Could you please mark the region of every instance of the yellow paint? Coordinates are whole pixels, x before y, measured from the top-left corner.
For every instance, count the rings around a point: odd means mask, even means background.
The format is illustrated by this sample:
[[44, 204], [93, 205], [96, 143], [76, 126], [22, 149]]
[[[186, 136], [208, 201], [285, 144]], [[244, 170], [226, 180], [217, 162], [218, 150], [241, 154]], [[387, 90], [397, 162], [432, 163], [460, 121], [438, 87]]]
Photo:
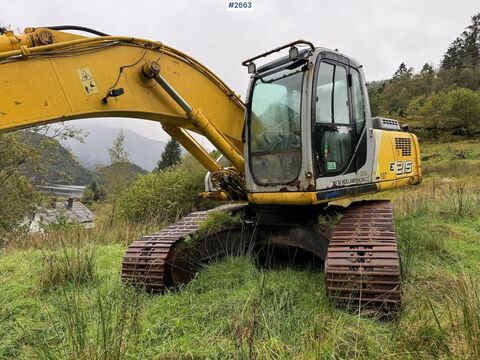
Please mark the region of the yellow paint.
[[225, 201], [230, 201], [231, 199], [227, 193], [223, 191], [217, 191], [213, 192], [203, 192], [199, 193], [199, 196], [203, 198], [214, 199], [214, 200]]
[[209, 171], [212, 172], [217, 171], [221, 169], [221, 167], [205, 150], [188, 132], [183, 129], [179, 127], [173, 126], [164, 126], [163, 128], [170, 136], [174, 138], [193, 156]]
[[[407, 185], [420, 183], [422, 178], [420, 160], [420, 151], [418, 141], [414, 134], [403, 132], [390, 131], [374, 130], [375, 137], [378, 148], [378, 152], [376, 175], [377, 187], [379, 191], [389, 190]], [[407, 156], [402, 156], [402, 151], [395, 148], [395, 138], [403, 138], [411, 140], [411, 154]], [[411, 172], [398, 173], [397, 169], [398, 161], [403, 165], [411, 162]], [[394, 163], [393, 171], [390, 166]]]
[[374, 130], [376, 142], [378, 148], [377, 167], [377, 180], [383, 182], [396, 179], [395, 173], [390, 172], [390, 162], [395, 160], [394, 154], [393, 152], [394, 146], [392, 143], [392, 138], [389, 134], [390, 132], [378, 130]]
[[[247, 193], [248, 201], [253, 204], [264, 205], [313, 205], [324, 204], [333, 201], [350, 198], [355, 196], [350, 195], [340, 196], [334, 198], [321, 200], [317, 199], [317, 192], [277, 192], [273, 193]], [[370, 192], [366, 192], [358, 195], [365, 195], [376, 191], [372, 191]]]
[[417, 167], [416, 165], [417, 171], [417, 177], [416, 182], [412, 183], [413, 184], [419, 184], [421, 183], [423, 179], [421, 163], [421, 159], [419, 142], [417, 137], [415, 134], [411, 134], [415, 145], [415, 156]]
[[245, 166], [243, 156], [223, 134], [219, 131], [215, 125], [215, 123], [210, 120], [203, 114], [201, 110], [193, 109], [187, 116], [201, 133], [207, 137], [216, 147], [233, 165], [242, 174]]
[[[198, 116], [194, 114], [189, 118], [153, 79], [146, 78], [142, 73], [142, 65], [149, 61], [157, 61], [161, 68], [160, 73], [193, 108], [202, 110], [201, 114], [209, 120], [234, 149], [235, 165], [243, 173], [243, 142], [241, 137], [244, 119], [244, 105], [236, 94], [206, 67], [182, 52], [157, 42], [141, 39], [114, 36], [86, 38], [57, 31], [50, 31], [56, 41], [65, 41], [43, 46], [33, 46], [32, 33], [21, 35], [21, 44], [30, 44], [27, 54], [6, 35], [0, 36], [0, 60], [10, 60], [0, 64], [0, 88], [4, 89], [0, 101], [0, 132], [43, 124], [73, 119], [96, 117], [128, 117], [157, 121], [166, 126], [178, 127], [205, 135], [194, 123]], [[96, 91], [87, 94], [76, 70], [87, 67], [93, 78]], [[124, 94], [115, 99], [110, 98], [107, 104], [101, 102], [113, 85], [124, 90]], [[57, 55], [51, 56], [53, 50]]]
[[30, 47], [46, 45], [52, 43], [59, 43], [84, 38], [82, 36], [64, 32], [55, 31], [43, 28], [26, 28], [23, 34], [15, 34], [12, 30], [7, 30], [4, 35], [0, 36], [0, 53], [21, 49], [21, 47], [25, 47], [30, 48]]
[[395, 180], [381, 182], [377, 183], [377, 188], [379, 192], [381, 191], [385, 191], [409, 185], [413, 185], [412, 180], [410, 180], [414, 177], [408, 177], [404, 178]]
[[311, 205], [319, 203], [316, 196], [316, 192], [276, 192], [272, 193], [247, 193], [249, 203], [263, 205], [261, 204], [275, 205], [273, 204], [284, 205]]

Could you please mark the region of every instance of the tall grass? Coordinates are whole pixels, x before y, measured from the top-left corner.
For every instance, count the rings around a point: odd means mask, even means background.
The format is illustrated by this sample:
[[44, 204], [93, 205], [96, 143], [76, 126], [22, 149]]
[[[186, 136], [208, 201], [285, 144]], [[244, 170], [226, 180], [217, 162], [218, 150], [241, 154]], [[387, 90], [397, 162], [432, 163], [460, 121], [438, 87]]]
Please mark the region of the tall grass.
[[440, 161], [436, 162], [428, 163], [424, 167], [424, 176], [440, 176], [454, 178], [461, 177], [476, 176], [480, 176], [480, 161], [476, 160], [457, 160], [450, 161]]
[[407, 302], [404, 306], [403, 313], [395, 327], [394, 337], [395, 349], [400, 353], [412, 355], [417, 358], [444, 358], [467, 359], [479, 359], [480, 353], [480, 285], [478, 276], [463, 272], [455, 277], [443, 271], [438, 279], [425, 283], [419, 282], [407, 284]]
[[16, 321], [16, 328], [22, 335], [35, 357], [41, 359], [87, 359], [118, 360], [125, 359], [138, 343], [141, 326], [139, 316], [141, 309], [140, 294], [129, 287], [125, 287], [120, 284], [115, 284], [112, 288], [108, 289], [97, 288], [93, 293], [86, 293], [77, 285], [61, 289], [61, 295], [58, 301], [51, 310], [44, 310], [46, 326], [51, 330], [47, 332], [31, 331], [28, 326]]
[[95, 242], [91, 240], [89, 231], [85, 233], [77, 232], [73, 235], [61, 231], [52, 233], [47, 236], [40, 250], [42, 254], [43, 264], [40, 275], [40, 282], [43, 289], [51, 289], [69, 283], [77, 284], [86, 283], [93, 280], [95, 275], [95, 262], [98, 246]]
[[[229, 257], [205, 266], [190, 284], [177, 291], [169, 291], [162, 296], [144, 294], [118, 282], [122, 255], [129, 242], [160, 227], [160, 222], [103, 221], [101, 215], [95, 229], [88, 231], [80, 229], [36, 235], [17, 235], [19, 242], [10, 241], [0, 259], [0, 358], [67, 359], [380, 359], [480, 359], [480, 283], [479, 279], [480, 235], [479, 183], [473, 178], [454, 176], [457, 168], [446, 166], [418, 186], [378, 195], [392, 197], [404, 277], [402, 311], [393, 321], [387, 322], [336, 309], [327, 301], [323, 273], [300, 270], [292, 265], [277, 269], [259, 268], [251, 256]], [[215, 215], [206, 222], [205, 230], [231, 220]], [[44, 278], [56, 281], [46, 282], [48, 291], [31, 291], [32, 286], [43, 287]]]
[[[433, 178], [426, 178], [422, 185], [411, 188], [403, 188], [391, 195], [394, 207], [396, 217], [407, 217], [416, 214], [437, 216], [450, 219], [454, 218], [475, 217], [480, 214], [480, 184], [475, 182], [463, 180], [456, 180]], [[374, 197], [385, 197], [385, 193], [380, 193]]]
[[396, 225], [396, 228], [398, 236], [398, 246], [400, 254], [401, 273], [403, 281], [409, 281], [415, 262], [415, 257], [416, 245], [418, 242], [419, 235], [415, 229], [415, 224], [413, 220], [409, 219]]
[[113, 244], [119, 244], [126, 245], [146, 234], [156, 231], [166, 225], [166, 221], [156, 222], [158, 221], [130, 222], [125, 220], [111, 219], [109, 213], [107, 204], [101, 211], [101, 215], [96, 217], [94, 229], [85, 229], [79, 226], [75, 226], [64, 229], [48, 231], [44, 233], [30, 233], [23, 231], [13, 232], [4, 237], [3, 247], [6, 251], [13, 250], [44, 249], [59, 248], [65, 246], [76, 246], [77, 243], [85, 244], [90, 243], [94, 243], [98, 245]]
[[459, 182], [456, 184], [450, 186], [449, 191], [451, 195], [448, 199], [450, 203], [450, 212], [454, 215], [460, 218], [468, 217], [473, 216], [479, 213], [480, 197], [478, 192], [479, 188], [477, 186], [469, 188], [465, 182]]
[[463, 273], [457, 279], [456, 283], [452, 284], [454, 288], [449, 298], [450, 302], [449, 307], [449, 313], [452, 332], [456, 340], [454, 343], [454, 351], [459, 355], [463, 354], [465, 358], [476, 359], [480, 359], [480, 278], [467, 273]]

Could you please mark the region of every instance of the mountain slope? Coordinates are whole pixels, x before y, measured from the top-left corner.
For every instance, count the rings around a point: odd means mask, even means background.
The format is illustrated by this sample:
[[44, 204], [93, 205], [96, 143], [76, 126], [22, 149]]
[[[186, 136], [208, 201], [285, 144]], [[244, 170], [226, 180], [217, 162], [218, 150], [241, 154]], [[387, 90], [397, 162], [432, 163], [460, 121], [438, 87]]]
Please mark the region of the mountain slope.
[[64, 148], [57, 140], [31, 132], [25, 131], [23, 135], [24, 142], [39, 151], [39, 160], [27, 165], [24, 172], [26, 176], [30, 178], [35, 184], [58, 183], [73, 185], [84, 185], [89, 183], [93, 176], [93, 174], [81, 165], [68, 149]]
[[[62, 142], [63, 145], [69, 148], [72, 152], [86, 168], [93, 170], [97, 165], [104, 166], [110, 163], [108, 149], [112, 144], [118, 134], [119, 130], [110, 128], [93, 125], [94, 126], [81, 126], [90, 132], [83, 144], [73, 140], [67, 140]], [[165, 142], [149, 139], [132, 131], [127, 130], [123, 130], [125, 135], [124, 149], [129, 153], [129, 161], [149, 171], [153, 170], [162, 153], [165, 146]]]

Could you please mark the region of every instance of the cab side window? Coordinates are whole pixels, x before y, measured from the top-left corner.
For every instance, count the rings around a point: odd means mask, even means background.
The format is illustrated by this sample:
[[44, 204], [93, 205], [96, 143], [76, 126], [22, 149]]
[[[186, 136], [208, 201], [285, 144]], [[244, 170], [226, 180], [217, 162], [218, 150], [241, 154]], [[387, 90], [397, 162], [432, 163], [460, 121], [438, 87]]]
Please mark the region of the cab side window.
[[357, 70], [351, 69], [352, 83], [352, 87], [353, 105], [354, 109], [353, 110], [355, 122], [356, 134], [359, 135], [363, 129], [365, 121], [365, 117], [363, 97], [361, 83], [359, 74]]
[[315, 155], [319, 177], [342, 172], [347, 165], [352, 153], [352, 129], [350, 121], [350, 115], [347, 74], [347, 70], [345, 66], [322, 61], [319, 66], [317, 76], [315, 101]]
[[317, 98], [316, 105], [316, 123], [332, 123], [342, 125], [349, 125], [350, 123], [348, 96], [347, 72], [345, 67], [324, 62], [320, 65], [317, 81], [316, 93]]
[[334, 72], [335, 66], [328, 63], [322, 63], [319, 69], [317, 82], [316, 93], [317, 98], [316, 105], [316, 123], [332, 123], [333, 121], [332, 96], [333, 98], [333, 86]]
[[348, 98], [348, 92], [347, 75], [346, 68], [341, 66], [335, 66], [334, 89], [334, 123], [336, 124], [349, 125], [350, 123], [349, 107]]

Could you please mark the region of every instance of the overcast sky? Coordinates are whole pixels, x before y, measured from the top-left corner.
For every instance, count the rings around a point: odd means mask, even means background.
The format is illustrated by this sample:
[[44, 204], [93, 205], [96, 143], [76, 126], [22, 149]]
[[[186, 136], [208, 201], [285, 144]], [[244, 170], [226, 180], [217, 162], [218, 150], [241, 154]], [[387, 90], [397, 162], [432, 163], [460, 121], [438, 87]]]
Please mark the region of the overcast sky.
[[[255, 0], [255, 11], [247, 12], [225, 11], [225, 0], [122, 0], [44, 1], [1, 0], [0, 24], [19, 28], [68, 24], [90, 27], [114, 35], [129, 35], [161, 41], [188, 54], [207, 66], [244, 98], [249, 77], [241, 63], [244, 59], [291, 41], [301, 38], [312, 41], [316, 46], [334, 48], [357, 59], [363, 66], [368, 81], [389, 78], [402, 61], [418, 70], [426, 62], [438, 65], [442, 55], [448, 46], [470, 22], [471, 16], [480, 11], [480, 0], [337, 0], [333, 1], [317, 0]], [[162, 139], [168, 138], [155, 123], [132, 121], [115, 122], [151, 138]]]

